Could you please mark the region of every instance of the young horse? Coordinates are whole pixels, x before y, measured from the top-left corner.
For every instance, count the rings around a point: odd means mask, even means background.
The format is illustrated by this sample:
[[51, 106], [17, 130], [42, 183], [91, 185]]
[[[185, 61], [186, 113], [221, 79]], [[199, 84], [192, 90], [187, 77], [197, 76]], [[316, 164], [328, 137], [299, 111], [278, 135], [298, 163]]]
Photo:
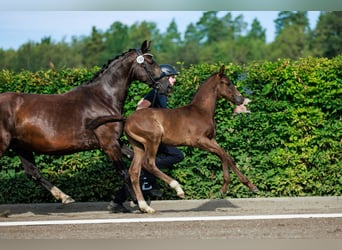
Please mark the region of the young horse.
[[213, 118], [217, 99], [224, 98], [229, 100], [238, 105], [242, 104], [244, 99], [224, 73], [224, 66], [222, 66], [219, 72], [213, 75], [206, 80], [198, 90], [191, 103], [185, 106], [173, 109], [155, 109], [151, 108], [141, 109], [137, 111], [127, 118], [124, 128], [125, 133], [133, 147], [134, 155], [129, 171], [134, 192], [135, 192], [139, 207], [142, 212], [153, 213], [155, 210], [147, 205], [142, 194], [139, 183], [139, 178], [141, 167], [149, 171], [169, 184], [171, 188], [175, 189], [179, 197], [184, 198], [184, 193], [178, 182], [167, 175], [158, 169], [155, 164], [155, 158], [160, 143], [177, 146], [182, 145], [196, 147], [210, 152], [217, 155], [221, 159], [223, 171], [224, 181], [223, 185], [221, 189], [222, 194], [226, 193], [230, 181], [229, 168], [231, 168], [241, 181], [245, 185], [255, 192], [257, 191], [256, 186], [249, 181], [246, 176], [240, 172], [230, 155], [225, 152], [218, 144], [214, 138], [216, 132], [215, 123]]
[[[144, 41], [140, 49], [132, 49], [111, 60], [88, 82], [77, 87], [66, 93], [51, 95], [15, 93], [0, 93], [0, 158], [9, 147], [14, 150], [19, 156], [26, 173], [48, 190], [58, 200], [65, 204], [75, 201], [44, 178], [36, 167], [33, 152], [60, 155], [100, 148], [107, 154], [126, 182], [129, 178], [126, 170], [124, 170], [119, 139], [123, 131], [122, 115], [124, 102], [127, 96], [128, 87], [133, 80], [138, 80], [146, 83], [151, 86], [158, 84], [169, 84], [167, 79], [161, 79], [160, 83], [155, 82], [162, 77], [162, 72], [158, 64], [153, 60], [152, 55], [148, 53], [151, 42]], [[86, 127], [87, 123], [99, 116], [110, 115], [116, 117], [117, 122], [105, 124], [94, 129]]]

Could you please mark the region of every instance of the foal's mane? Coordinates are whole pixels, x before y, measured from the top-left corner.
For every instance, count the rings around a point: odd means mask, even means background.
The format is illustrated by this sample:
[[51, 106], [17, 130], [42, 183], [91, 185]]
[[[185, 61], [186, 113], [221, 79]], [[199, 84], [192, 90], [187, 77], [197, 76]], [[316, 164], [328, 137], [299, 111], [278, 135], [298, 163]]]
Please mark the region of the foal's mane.
[[198, 92], [202, 89], [204, 85], [206, 85], [207, 82], [214, 76], [218, 74], [219, 74], [219, 72], [215, 72], [217, 73], [214, 73], [207, 77], [203, 82], [199, 84], [199, 86], [195, 92], [195, 93], [192, 98], [192, 102], [196, 97]]

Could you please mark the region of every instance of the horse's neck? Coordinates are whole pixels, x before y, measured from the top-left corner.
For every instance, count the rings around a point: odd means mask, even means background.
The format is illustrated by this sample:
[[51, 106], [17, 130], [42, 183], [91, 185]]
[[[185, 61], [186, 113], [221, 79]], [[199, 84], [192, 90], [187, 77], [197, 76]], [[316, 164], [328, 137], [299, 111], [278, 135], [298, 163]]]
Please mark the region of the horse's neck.
[[100, 72], [98, 76], [91, 82], [87, 85], [92, 88], [96, 88], [96, 92], [100, 92], [102, 96], [105, 96], [108, 101], [112, 102], [111, 105], [115, 106], [121, 110], [124, 104], [127, 94], [129, 86], [132, 80], [132, 76], [130, 70], [132, 63], [125, 63], [122, 61], [129, 60], [123, 57], [119, 57], [111, 62], [109, 64], [104, 70]]
[[212, 117], [214, 116], [214, 114], [216, 106], [217, 96], [216, 89], [216, 85], [212, 84], [212, 82], [206, 81], [207, 82], [203, 83], [197, 91], [190, 104], [195, 107], [206, 113]]

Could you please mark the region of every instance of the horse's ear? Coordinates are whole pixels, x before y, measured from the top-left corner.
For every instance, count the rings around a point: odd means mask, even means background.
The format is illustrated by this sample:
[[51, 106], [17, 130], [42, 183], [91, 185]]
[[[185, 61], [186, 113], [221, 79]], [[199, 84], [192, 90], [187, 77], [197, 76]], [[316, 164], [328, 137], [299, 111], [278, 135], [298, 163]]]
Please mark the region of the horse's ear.
[[225, 74], [225, 67], [223, 64], [220, 69], [219, 74], [221, 76]]
[[142, 53], [145, 53], [149, 51], [150, 49], [151, 41], [149, 41], [145, 40], [142, 44], [141, 49]]

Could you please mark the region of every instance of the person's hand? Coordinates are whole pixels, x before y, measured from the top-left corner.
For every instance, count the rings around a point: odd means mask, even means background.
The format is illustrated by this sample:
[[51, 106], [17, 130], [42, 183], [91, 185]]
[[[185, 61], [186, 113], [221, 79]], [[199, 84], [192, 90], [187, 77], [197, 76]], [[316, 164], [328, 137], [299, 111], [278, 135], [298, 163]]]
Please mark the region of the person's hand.
[[251, 101], [250, 99], [246, 98], [245, 98], [243, 103], [240, 105], [236, 106], [234, 110], [234, 114], [245, 113], [251, 113], [251, 111], [247, 110], [246, 104], [247, 106]]
[[135, 110], [143, 109], [141, 108], [146, 108], [150, 107], [151, 103], [151, 102], [143, 98], [137, 103], [137, 109]]

